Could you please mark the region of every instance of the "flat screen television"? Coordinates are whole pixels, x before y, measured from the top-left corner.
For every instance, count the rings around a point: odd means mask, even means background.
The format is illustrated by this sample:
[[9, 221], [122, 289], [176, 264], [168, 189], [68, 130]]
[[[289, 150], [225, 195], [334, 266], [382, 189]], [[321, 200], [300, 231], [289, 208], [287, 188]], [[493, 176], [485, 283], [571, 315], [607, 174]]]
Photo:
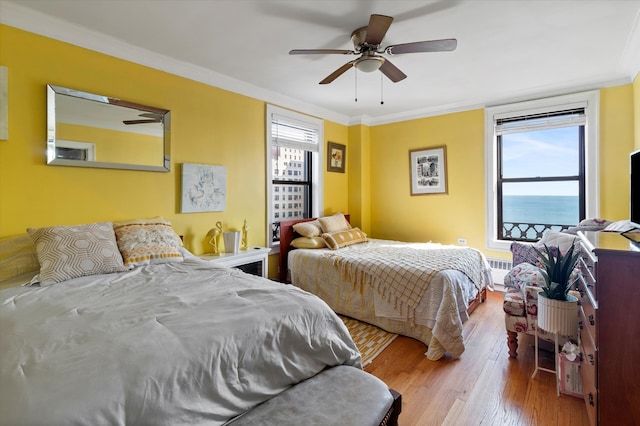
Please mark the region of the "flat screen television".
[[630, 165], [631, 179], [630, 184], [631, 188], [630, 193], [630, 220], [636, 224], [640, 224], [640, 150], [630, 153]]

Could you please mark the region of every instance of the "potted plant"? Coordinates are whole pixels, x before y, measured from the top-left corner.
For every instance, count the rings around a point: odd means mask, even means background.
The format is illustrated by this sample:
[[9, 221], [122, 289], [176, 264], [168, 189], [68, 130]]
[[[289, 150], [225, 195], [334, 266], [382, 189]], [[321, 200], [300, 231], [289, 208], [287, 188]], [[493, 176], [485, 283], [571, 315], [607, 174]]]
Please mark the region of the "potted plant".
[[571, 246], [564, 256], [559, 249], [553, 250], [544, 244], [544, 253], [534, 248], [540, 259], [541, 264], [540, 271], [546, 283], [538, 294], [538, 327], [548, 332], [557, 333], [567, 336], [572, 336], [577, 333], [578, 313], [577, 297], [569, 294], [574, 281], [573, 272], [581, 253], [575, 251], [575, 245]]

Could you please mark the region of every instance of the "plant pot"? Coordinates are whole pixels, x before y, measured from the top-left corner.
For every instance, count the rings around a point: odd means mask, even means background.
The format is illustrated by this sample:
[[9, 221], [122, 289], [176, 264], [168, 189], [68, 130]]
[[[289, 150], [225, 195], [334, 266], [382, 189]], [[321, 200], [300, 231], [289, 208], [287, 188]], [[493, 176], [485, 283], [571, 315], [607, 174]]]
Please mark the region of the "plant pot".
[[551, 299], [547, 298], [543, 292], [538, 292], [538, 315], [537, 324], [539, 328], [552, 333], [557, 333], [564, 336], [576, 336], [578, 329], [578, 299], [572, 295], [567, 295], [568, 300], [566, 301]]

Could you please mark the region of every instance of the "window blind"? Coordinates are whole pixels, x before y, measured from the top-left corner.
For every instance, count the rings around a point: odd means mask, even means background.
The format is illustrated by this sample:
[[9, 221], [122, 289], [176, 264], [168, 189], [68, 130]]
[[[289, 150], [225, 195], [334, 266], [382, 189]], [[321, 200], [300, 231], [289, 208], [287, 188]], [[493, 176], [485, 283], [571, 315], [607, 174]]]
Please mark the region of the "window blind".
[[271, 128], [271, 132], [272, 144], [276, 146], [315, 152], [319, 152], [319, 129], [309, 123], [298, 122], [289, 118], [281, 116], [277, 114], [272, 114], [271, 119], [272, 123]]
[[542, 113], [522, 116], [514, 116], [503, 118], [499, 118], [495, 120], [495, 131], [496, 135], [501, 135], [513, 133], [520, 133], [546, 129], [578, 126], [585, 125], [586, 121], [585, 108], [576, 108], [574, 109]]

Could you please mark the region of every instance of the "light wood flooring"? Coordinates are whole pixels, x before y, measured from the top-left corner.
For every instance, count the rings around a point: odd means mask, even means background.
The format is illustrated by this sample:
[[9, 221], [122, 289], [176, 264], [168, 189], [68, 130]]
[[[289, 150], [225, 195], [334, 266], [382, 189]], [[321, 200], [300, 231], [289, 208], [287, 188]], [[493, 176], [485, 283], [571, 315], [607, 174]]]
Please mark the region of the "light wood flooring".
[[[433, 362], [424, 355], [425, 345], [413, 339], [400, 336], [364, 369], [385, 381], [387, 385], [402, 394], [403, 407], [399, 420], [401, 426], [421, 425], [560, 425], [567, 426], [588, 425], [587, 411], [582, 399], [564, 395], [556, 396], [555, 374], [539, 371], [535, 379], [530, 379], [535, 367], [534, 350], [534, 339], [524, 335], [519, 336], [518, 358], [514, 360], [508, 357], [501, 292], [488, 292], [488, 300], [476, 309], [464, 326], [464, 334], [466, 350], [458, 361], [448, 358]], [[553, 352], [540, 351], [541, 365], [553, 369]]]

